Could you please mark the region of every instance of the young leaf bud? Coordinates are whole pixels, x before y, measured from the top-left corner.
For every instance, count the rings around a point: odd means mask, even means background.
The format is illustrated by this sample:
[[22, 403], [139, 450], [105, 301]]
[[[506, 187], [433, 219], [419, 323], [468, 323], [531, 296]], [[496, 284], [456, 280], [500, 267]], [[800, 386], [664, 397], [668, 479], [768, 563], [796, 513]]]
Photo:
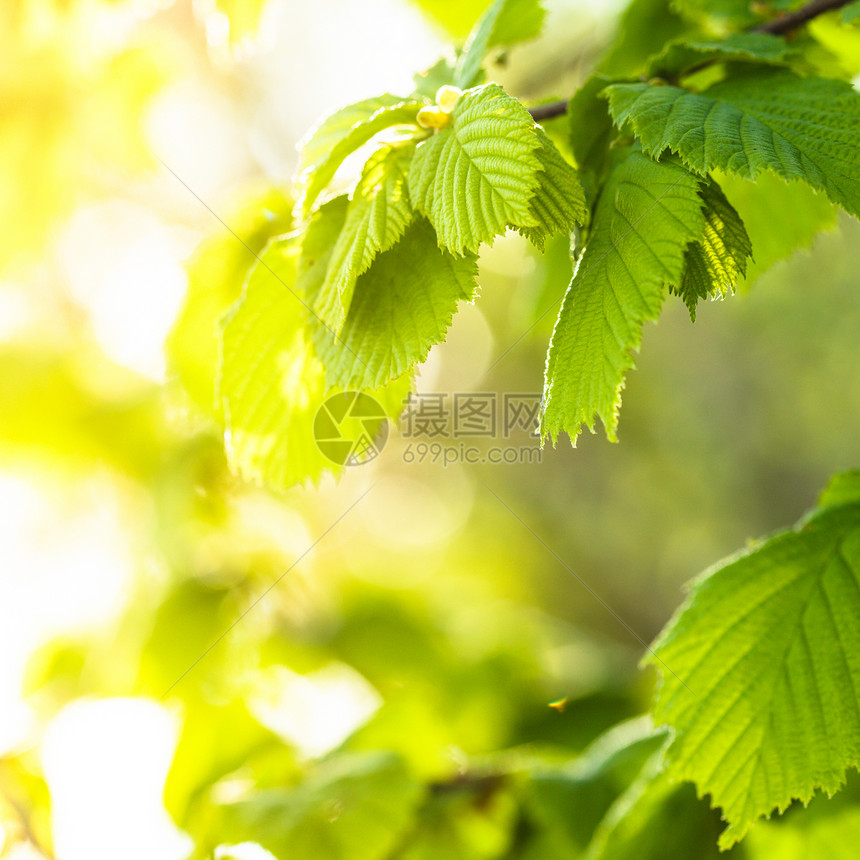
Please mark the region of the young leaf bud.
[[436, 102], [438, 106], [444, 113], [449, 114], [453, 111], [463, 92], [460, 88], [449, 85], [444, 85], [436, 92]]
[[425, 106], [419, 110], [416, 118], [419, 125], [424, 128], [431, 129], [440, 129], [446, 127], [450, 122], [450, 115], [442, 110], [439, 106]]

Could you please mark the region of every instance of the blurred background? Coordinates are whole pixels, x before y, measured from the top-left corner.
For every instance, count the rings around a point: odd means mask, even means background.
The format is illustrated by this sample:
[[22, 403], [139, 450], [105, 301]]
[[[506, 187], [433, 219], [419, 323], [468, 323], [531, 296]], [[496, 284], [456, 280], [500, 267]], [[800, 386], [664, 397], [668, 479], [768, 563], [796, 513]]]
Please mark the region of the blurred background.
[[[382, 456], [336, 481], [275, 495], [231, 475], [210, 400], [216, 361], [208, 328], [238, 295], [252, 256], [233, 234], [255, 250], [288, 225], [297, 141], [316, 120], [339, 105], [381, 92], [410, 92], [413, 77], [468, 32], [484, 0], [265, 0], [5, 0], [0, 9], [0, 762], [0, 857], [69, 860], [206, 857], [467, 858], [578, 856], [589, 814], [569, 810], [582, 774], [567, 765], [609, 727], [646, 711], [655, 679], [637, 661], [680, 601], [684, 581], [750, 539], [795, 522], [833, 471], [860, 466], [860, 401], [852, 385], [860, 362], [859, 227], [810, 195], [797, 205], [819, 208], [802, 250], [786, 260], [762, 244], [753, 290], [700, 308], [695, 325], [677, 298], [646, 334], [637, 369], [628, 379], [617, 446], [594, 434], [522, 465], [406, 464], [396, 430]], [[459, 313], [446, 344], [435, 347], [417, 382], [422, 392], [538, 392], [555, 306], [570, 279], [569, 247], [556, 242], [542, 259], [511, 235], [481, 256], [481, 300]], [[494, 77], [527, 101], [568, 95], [612, 38], [619, 4], [552, 0], [544, 37], [515, 51]], [[499, 772], [545, 775], [543, 788], [498, 787]], [[578, 799], [605, 809], [620, 789], [614, 786]], [[207, 311], [188, 318], [185, 294]]]

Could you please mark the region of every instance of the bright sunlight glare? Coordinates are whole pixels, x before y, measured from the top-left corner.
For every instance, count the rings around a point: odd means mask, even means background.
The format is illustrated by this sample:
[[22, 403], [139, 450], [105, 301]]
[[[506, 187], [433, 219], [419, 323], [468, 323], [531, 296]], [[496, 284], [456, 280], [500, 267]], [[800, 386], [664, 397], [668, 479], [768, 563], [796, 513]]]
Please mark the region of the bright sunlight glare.
[[180, 860], [187, 855], [189, 842], [172, 823], [162, 804], [161, 795], [176, 741], [176, 726], [168, 713], [153, 701], [139, 699], [105, 699], [101, 700], [80, 700], [66, 707], [48, 727], [43, 747], [43, 765], [53, 802], [53, 832], [58, 860], [114, 860], [120, 856], [127, 860]]
[[28, 727], [28, 710], [19, 695], [28, 656], [38, 644], [59, 633], [83, 629], [110, 618], [122, 603], [133, 571], [129, 550], [119, 538], [124, 532], [117, 515], [116, 504], [103, 486], [81, 485], [65, 497], [49, 496], [32, 483], [8, 474], [0, 474], [0, 541], [4, 556], [4, 575], [0, 581], [0, 684], [0, 698], [5, 703], [0, 712], [0, 751], [11, 748], [21, 741]]
[[374, 688], [357, 672], [344, 664], [332, 663], [317, 671], [306, 675], [299, 675], [282, 666], [273, 666], [259, 674], [250, 701], [252, 710], [260, 721], [292, 744], [305, 756], [311, 758], [320, 756], [337, 747], [368, 720], [383, 702]]
[[133, 204], [116, 201], [91, 206], [78, 211], [67, 226], [60, 247], [60, 256], [73, 297], [89, 312], [95, 337], [106, 353], [118, 363], [158, 381], [164, 380], [163, 342], [178, 309], [186, 284], [186, 276], [182, 266], [183, 250], [177, 237], [148, 212]]

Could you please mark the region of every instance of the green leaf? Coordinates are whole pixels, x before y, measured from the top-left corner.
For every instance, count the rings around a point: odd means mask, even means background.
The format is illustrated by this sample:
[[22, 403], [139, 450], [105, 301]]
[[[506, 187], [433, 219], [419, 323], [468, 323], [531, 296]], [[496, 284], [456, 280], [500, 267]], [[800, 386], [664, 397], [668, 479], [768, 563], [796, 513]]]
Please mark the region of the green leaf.
[[632, 351], [639, 348], [644, 321], [658, 317], [667, 286], [680, 284], [687, 245], [702, 238], [704, 223], [698, 178], [672, 161], [656, 162], [635, 150], [612, 173], [599, 199], [587, 246], [565, 297], [551, 340], [547, 361], [541, 433], [556, 442], [559, 432], [566, 431], [574, 442], [583, 424], [593, 431], [595, 415], [600, 417], [609, 438], [614, 441], [624, 377], [633, 364]]
[[368, 269], [376, 256], [389, 249], [399, 240], [414, 217], [407, 190], [408, 169], [414, 150], [411, 146], [383, 147], [368, 160], [361, 178], [350, 199], [342, 228], [332, 248], [325, 276], [313, 308], [330, 328], [338, 332], [342, 326], [351, 302], [356, 279]]
[[531, 201], [538, 187], [542, 165], [535, 151], [541, 146], [532, 118], [519, 101], [509, 96], [497, 84], [489, 84], [464, 93], [453, 112], [451, 125], [418, 145], [409, 174], [409, 193], [414, 205], [429, 218], [437, 233], [439, 244], [457, 255], [477, 250], [482, 242], [490, 242], [510, 224], [520, 227], [537, 227], [537, 220], [531, 209]]
[[335, 245], [344, 227], [350, 199], [345, 195], [340, 195], [327, 201], [312, 213], [304, 232], [300, 240], [300, 253], [296, 269], [296, 284], [309, 308], [311, 318], [316, 317], [316, 321], [323, 326], [328, 326], [314, 308], [319, 301], [328, 272]]
[[363, 101], [344, 108], [329, 117], [318, 126], [301, 146], [297, 183], [300, 190], [299, 201], [302, 214], [306, 217], [310, 212], [317, 198], [333, 179], [338, 168], [347, 156], [366, 143], [383, 130], [397, 126], [409, 126], [417, 131], [416, 116], [423, 103], [417, 100], [405, 99], [389, 94]]
[[[306, 479], [316, 482], [326, 472], [338, 473], [341, 469], [320, 452], [313, 437], [313, 421], [325, 397], [333, 393], [326, 384], [324, 369], [313, 349], [310, 332], [306, 325], [309, 314], [303, 297], [291, 291], [295, 283], [295, 249], [286, 241], [271, 246], [251, 273], [243, 296], [225, 320], [222, 335], [219, 394], [223, 406], [227, 430], [226, 447], [232, 466], [246, 479], [264, 482], [274, 489], [283, 490]], [[398, 415], [411, 382], [407, 376], [380, 390], [370, 392], [391, 417]]]
[[330, 115], [309, 131], [305, 137], [299, 144], [299, 159], [298, 170], [301, 174], [323, 163], [328, 157], [332, 149], [344, 139], [356, 125], [366, 122], [368, 118], [381, 109], [394, 107], [404, 102], [402, 97], [388, 93], [382, 95], [366, 99], [342, 108]]
[[691, 26], [678, 15], [673, 0], [632, 0], [626, 7], [617, 24], [615, 38], [606, 54], [598, 63], [596, 71], [601, 74], [611, 76], [630, 76], [644, 71], [649, 58], [661, 50], [666, 43], [691, 31]]
[[855, 24], [860, 23], [860, 0], [855, 0], [855, 2], [850, 3], [841, 10], [841, 18], [844, 24]]
[[439, 88], [444, 85], [453, 85], [455, 81], [455, 68], [447, 57], [442, 57], [436, 63], [424, 71], [413, 76], [413, 81], [415, 85], [415, 95], [434, 101]]
[[462, 42], [468, 35], [478, 17], [486, 8], [486, 0], [412, 0], [424, 13], [447, 32], [452, 39]]
[[665, 773], [660, 771], [661, 756], [658, 752], [645, 767], [642, 774], [612, 806], [598, 827], [586, 854], [587, 860], [658, 860], [669, 857], [673, 860], [707, 860], [734, 854], [721, 855], [716, 843], [722, 825], [718, 814], [702, 800], [698, 799], [692, 786], [672, 782]]
[[187, 267], [188, 286], [182, 307], [169, 335], [165, 349], [171, 375], [176, 376], [197, 407], [207, 415], [216, 415], [219, 411], [216, 402], [216, 373], [219, 345], [219, 320], [239, 296], [248, 272], [255, 262], [255, 255], [260, 253], [271, 238], [290, 230], [293, 202], [277, 191], [273, 190], [251, 196], [238, 211], [226, 219], [231, 228], [205, 239], [195, 251]]
[[599, 96], [615, 79], [597, 74], [587, 79], [580, 89], [575, 92], [568, 105], [568, 118], [571, 149], [590, 198], [595, 196], [608, 164], [609, 148], [614, 129], [607, 102]]
[[693, 780], [700, 794], [709, 793], [730, 825], [719, 840], [724, 849], [739, 841], [758, 817], [786, 809], [794, 798], [806, 803], [820, 787], [830, 795], [843, 785], [846, 768], [860, 764], [860, 595], [860, 486], [854, 475], [791, 531], [780, 533], [715, 566], [694, 583], [690, 596], [656, 642], [651, 662], [665, 667], [654, 707], [656, 721], [672, 726], [676, 733], [666, 756], [670, 777]]
[[536, 836], [529, 857], [580, 857], [601, 821], [616, 800], [638, 776], [649, 760], [666, 742], [665, 732], [656, 729], [648, 716], [625, 721], [604, 732], [578, 757], [560, 766], [536, 764], [528, 782], [523, 785], [523, 808]]
[[219, 390], [227, 427], [226, 446], [231, 465], [247, 480], [263, 480], [275, 488], [286, 488], [307, 478], [315, 481], [332, 466], [318, 450], [312, 436], [312, 421], [326, 390], [323, 368], [314, 354], [302, 324], [303, 310], [300, 299], [290, 293], [287, 286], [295, 281], [295, 263], [287, 248], [277, 245], [266, 252], [261, 263], [253, 269], [242, 299], [227, 318], [223, 331]]
[[683, 41], [674, 42], [666, 46], [663, 51], [649, 62], [647, 74], [651, 76], [676, 76], [705, 62], [713, 61], [726, 62], [733, 61], [752, 62], [781, 65], [785, 64], [790, 60], [791, 54], [787, 42], [781, 37], [765, 33], [734, 33], [721, 40]]
[[745, 287], [749, 287], [753, 281], [777, 262], [788, 257], [798, 249], [809, 247], [820, 232], [835, 227], [839, 210], [824, 195], [801, 183], [786, 183], [770, 172], [759, 175], [754, 183], [727, 174], [719, 175], [719, 184], [741, 217], [750, 237], [754, 253], [754, 262], [748, 267]]
[[840, 81], [813, 77], [802, 78], [788, 70], [756, 68], [734, 76], [698, 94], [675, 87], [643, 84], [619, 84], [607, 88], [611, 112], [618, 127], [631, 124], [645, 151], [656, 156], [668, 149], [677, 153], [690, 168], [703, 174], [718, 167], [752, 180], [765, 169], [773, 171], [786, 180], [801, 180], [823, 192], [854, 215], [860, 215], [860, 149], [856, 145], [860, 132], [860, 95], [851, 85]]
[[531, 202], [531, 212], [538, 226], [532, 227], [520, 227], [519, 231], [531, 241], [540, 251], [544, 251], [545, 239], [550, 236], [570, 233], [577, 224], [581, 224], [586, 220], [587, 212], [584, 193], [576, 172], [564, 158], [542, 129], [538, 128], [537, 133], [541, 144], [536, 153], [543, 170], [538, 177], [540, 185]]
[[860, 502], [860, 469], [841, 473], [832, 477], [819, 499], [818, 503], [820, 507]]
[[705, 217], [705, 227], [702, 240], [688, 247], [683, 278], [676, 292], [683, 299], [691, 314], [691, 318], [695, 320], [697, 302], [710, 296], [724, 297], [733, 290], [745, 274], [748, 260], [752, 252], [750, 240], [740, 216], [728, 201], [719, 186], [712, 179], [702, 183], [701, 194]]
[[458, 65], [456, 80], [458, 86], [465, 89], [474, 85], [479, 79], [482, 64], [487, 54], [492, 48], [500, 46], [510, 46], [537, 37], [540, 33], [545, 15], [545, 11], [540, 0], [495, 0], [475, 26], [468, 39]]
[[[409, 373], [417, 363], [425, 359], [432, 345], [443, 340], [459, 300], [473, 300], [476, 289], [476, 256], [470, 253], [460, 259], [438, 248], [432, 228], [422, 217], [407, 229], [404, 236], [388, 251], [378, 256], [370, 267], [355, 282], [349, 311], [338, 332], [313, 310], [308, 314], [316, 353], [325, 365], [327, 384], [355, 388], [376, 387], [403, 373]], [[304, 299], [314, 308], [320, 304], [327, 278], [333, 266], [336, 241], [346, 233], [349, 205], [344, 195], [327, 202], [313, 214], [302, 240], [297, 282]]]
[[370, 269], [358, 279], [349, 312], [337, 340], [323, 327], [316, 332], [315, 343], [330, 384], [351, 388], [375, 388], [414, 369], [415, 365], [425, 359], [432, 345], [443, 340], [459, 301], [471, 301], [475, 296], [477, 270], [476, 257], [470, 254], [460, 259], [438, 248], [432, 228], [425, 219], [420, 219], [408, 228], [402, 239], [390, 250], [377, 257]]
[[388, 753], [364, 753], [360, 754], [342, 754], [320, 765], [317, 771], [294, 788], [272, 789], [256, 792], [248, 798], [221, 807], [219, 831], [224, 840], [234, 843], [249, 841], [258, 843], [282, 860], [385, 860], [411, 825], [422, 791], [397, 757]]

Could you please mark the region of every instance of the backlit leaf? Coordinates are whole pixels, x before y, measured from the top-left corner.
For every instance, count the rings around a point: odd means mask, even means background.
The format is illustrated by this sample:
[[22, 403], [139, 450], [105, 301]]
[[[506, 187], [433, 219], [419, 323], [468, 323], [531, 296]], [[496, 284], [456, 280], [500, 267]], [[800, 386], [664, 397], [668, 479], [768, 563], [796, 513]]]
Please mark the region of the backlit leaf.
[[698, 179], [681, 166], [670, 161], [659, 163], [634, 150], [613, 172], [601, 193], [585, 250], [563, 302], [550, 345], [546, 369], [541, 433], [555, 441], [562, 430], [575, 440], [583, 424], [593, 431], [595, 418], [600, 417], [609, 438], [614, 441], [625, 373], [633, 367], [633, 353], [639, 346], [645, 321], [658, 317], [668, 285], [680, 284], [687, 245], [702, 236], [704, 225]]
[[459, 301], [471, 301], [475, 294], [477, 267], [474, 254], [458, 258], [437, 247], [433, 231], [426, 219], [421, 219], [408, 228], [402, 239], [390, 250], [380, 255], [366, 273], [357, 280], [349, 312], [337, 339], [325, 328], [318, 328], [315, 341], [330, 384], [350, 388], [375, 388], [405, 373], [410, 373], [417, 363], [425, 359], [432, 345], [443, 340]]
[[656, 157], [667, 149], [677, 153], [689, 168], [703, 174], [717, 167], [752, 180], [763, 171], [771, 170], [786, 180], [801, 180], [824, 193], [851, 213], [860, 216], [860, 150], [855, 143], [860, 137], [860, 94], [851, 85], [841, 81], [813, 77], [803, 78], [785, 69], [755, 68], [734, 76], [697, 94], [672, 86], [654, 86], [647, 84], [617, 84], [606, 89], [615, 123], [632, 127], [646, 152]]
[[534, 227], [539, 224], [531, 209], [531, 201], [539, 183], [538, 173], [543, 167], [535, 152], [541, 145], [532, 119], [520, 102], [509, 96], [497, 85], [489, 84], [466, 92], [453, 110], [451, 125], [418, 145], [409, 174], [409, 191], [413, 204], [428, 217], [437, 233], [439, 244], [457, 255], [477, 250], [482, 243], [491, 241], [511, 224], [518, 227]]
[[671, 776], [694, 781], [700, 794], [709, 793], [730, 825], [719, 840], [724, 849], [741, 839], [757, 818], [785, 808], [796, 798], [806, 803], [819, 788], [832, 795], [844, 782], [846, 769], [860, 764], [860, 605], [860, 481], [846, 480], [792, 530], [778, 534], [715, 566], [694, 583], [690, 596], [653, 646], [662, 677], [654, 708], [656, 721], [672, 726], [676, 732], [666, 758]]

